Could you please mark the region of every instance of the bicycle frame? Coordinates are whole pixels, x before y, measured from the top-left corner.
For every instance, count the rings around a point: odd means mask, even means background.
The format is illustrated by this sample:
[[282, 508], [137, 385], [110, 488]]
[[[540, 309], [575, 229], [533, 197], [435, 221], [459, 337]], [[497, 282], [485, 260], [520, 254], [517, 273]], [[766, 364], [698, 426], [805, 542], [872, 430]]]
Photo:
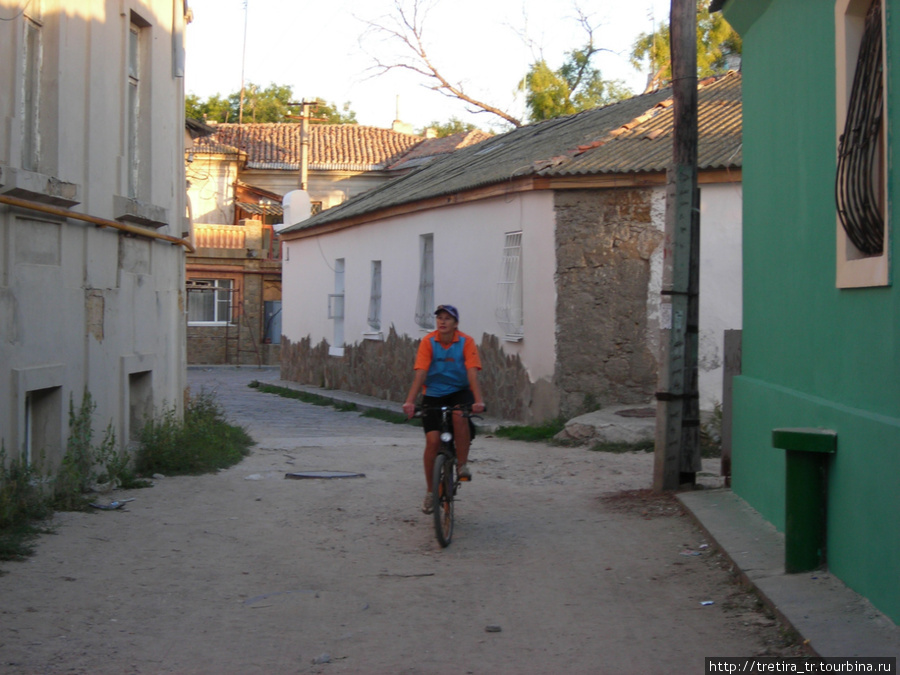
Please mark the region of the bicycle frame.
[[[472, 415], [469, 404], [468, 405], [442, 406], [430, 409], [439, 410], [441, 415], [440, 436], [440, 444], [432, 472], [433, 513], [436, 537], [443, 548], [448, 546], [452, 538], [454, 519], [454, 498], [460, 486], [460, 481], [456, 470], [457, 462], [453, 423], [453, 413], [461, 410], [464, 417], [470, 418], [477, 415]], [[423, 416], [429, 409], [423, 407], [416, 412], [419, 417]]]

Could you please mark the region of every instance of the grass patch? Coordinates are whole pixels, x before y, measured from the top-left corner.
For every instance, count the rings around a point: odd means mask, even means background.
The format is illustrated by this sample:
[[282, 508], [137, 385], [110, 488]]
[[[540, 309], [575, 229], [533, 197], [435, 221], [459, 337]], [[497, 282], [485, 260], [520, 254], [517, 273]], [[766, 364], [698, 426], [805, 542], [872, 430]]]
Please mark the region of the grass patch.
[[561, 419], [557, 419], [542, 425], [534, 426], [508, 426], [498, 428], [494, 433], [495, 436], [506, 438], [513, 440], [528, 441], [546, 441], [550, 440], [565, 427], [565, 421]]
[[254, 441], [243, 428], [229, 424], [212, 393], [202, 392], [188, 400], [182, 421], [177, 419], [175, 408], [165, 411], [159, 418], [146, 423], [139, 433], [139, 447], [135, 460], [137, 470], [144, 475], [159, 473], [166, 475], [195, 475], [211, 472], [232, 466], [247, 456]]
[[41, 476], [31, 468], [15, 459], [7, 460], [5, 448], [0, 447], [0, 560], [19, 560], [33, 553], [32, 542], [37, 535], [49, 531], [38, 524], [53, 514], [48, 500], [40, 488]]
[[361, 413], [361, 416], [380, 420], [386, 422], [396, 424], [409, 424], [421, 426], [421, 420], [417, 418], [410, 419], [403, 413], [396, 412], [379, 408], [372, 408]]
[[597, 443], [589, 448], [590, 451], [620, 454], [631, 452], [642, 452], [647, 453], [654, 452], [655, 444], [653, 440], [636, 442], [603, 442]]
[[272, 385], [264, 384], [255, 380], [247, 385], [261, 392], [275, 394], [282, 397], [294, 399], [314, 405], [323, 406], [333, 406], [337, 411], [345, 412], [356, 411], [357, 407], [355, 403], [349, 402], [343, 402], [330, 398], [316, 394], [294, 389]]

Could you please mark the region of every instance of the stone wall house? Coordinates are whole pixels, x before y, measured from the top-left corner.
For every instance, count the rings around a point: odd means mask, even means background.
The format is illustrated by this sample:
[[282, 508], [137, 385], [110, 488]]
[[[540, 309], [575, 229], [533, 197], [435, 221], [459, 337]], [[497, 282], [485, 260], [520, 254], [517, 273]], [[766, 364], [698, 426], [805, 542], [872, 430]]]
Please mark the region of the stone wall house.
[[[615, 404], [650, 404], [656, 389], [667, 167], [672, 159], [672, 91], [662, 90], [579, 114], [525, 126], [435, 160], [390, 183], [282, 231], [284, 266], [282, 375], [285, 379], [361, 392], [401, 403], [407, 393], [417, 341], [434, 326], [432, 312], [438, 303], [455, 304], [462, 312], [460, 328], [481, 343], [485, 396], [493, 415], [533, 423]], [[701, 188], [701, 405], [708, 410], [721, 401], [723, 332], [741, 326], [741, 76], [735, 72], [700, 83], [699, 181]]]
[[189, 244], [181, 238], [185, 232], [183, 42], [186, 7], [184, 0], [97, 0], [77, 3], [46, 0], [6, 4], [0, 34], [0, 167], [0, 448], [7, 454], [53, 471], [67, 448], [69, 404], [79, 409], [86, 392], [97, 405], [92, 422], [98, 439], [109, 425], [121, 446], [130, 442], [143, 422], [165, 406], [182, 412], [185, 387], [184, 254]]
[[[280, 242], [276, 230], [283, 218], [282, 197], [299, 187], [301, 128], [299, 124], [211, 124], [210, 133], [197, 138], [185, 152], [193, 236], [197, 251], [188, 258], [188, 362], [192, 364], [278, 364], [280, 356], [281, 278]], [[355, 125], [311, 125], [307, 188], [315, 211], [342, 203], [442, 154], [487, 138], [483, 132], [469, 132], [437, 140], [386, 129]]]

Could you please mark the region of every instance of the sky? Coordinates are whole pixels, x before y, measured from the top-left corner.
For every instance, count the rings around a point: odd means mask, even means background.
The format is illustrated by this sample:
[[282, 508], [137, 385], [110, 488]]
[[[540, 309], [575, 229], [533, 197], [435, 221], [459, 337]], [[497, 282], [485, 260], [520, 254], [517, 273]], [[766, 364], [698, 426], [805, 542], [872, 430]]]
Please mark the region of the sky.
[[[490, 114], [471, 114], [464, 104], [428, 88], [426, 79], [408, 70], [394, 70], [379, 76], [372, 71], [376, 56], [385, 62], [403, 51], [395, 44], [367, 31], [366, 21], [383, 23], [394, 10], [394, 0], [188, 0], [194, 18], [187, 28], [186, 92], [204, 99], [217, 93], [224, 96], [240, 90], [242, 83], [290, 85], [296, 100], [321, 98], [340, 107], [348, 100], [360, 124], [388, 128], [397, 118], [419, 130], [433, 122], [445, 122], [455, 117], [485, 130], [503, 131], [500, 119]], [[424, 37], [429, 56], [449, 81], [462, 84], [466, 92], [521, 119], [526, 117], [523, 97], [515, 87], [539, 53], [554, 70], [562, 64], [565, 52], [585, 44], [586, 33], [576, 20], [574, 0], [424, 0], [430, 8], [424, 23]], [[579, 0], [579, 5], [595, 25], [594, 44], [607, 50], [595, 56], [594, 64], [606, 79], [622, 79], [634, 93], [641, 93], [647, 74], [632, 67], [627, 56], [637, 35], [668, 19], [670, 0]], [[396, 0], [410, 7], [412, 0]]]

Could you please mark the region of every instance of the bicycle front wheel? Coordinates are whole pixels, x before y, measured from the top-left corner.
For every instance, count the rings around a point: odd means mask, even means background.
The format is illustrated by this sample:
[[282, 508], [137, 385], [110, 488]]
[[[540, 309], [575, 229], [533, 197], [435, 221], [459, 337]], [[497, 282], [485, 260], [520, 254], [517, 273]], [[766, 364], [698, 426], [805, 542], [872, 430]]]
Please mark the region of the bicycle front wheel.
[[449, 545], [453, 534], [454, 514], [454, 486], [453, 463], [445, 454], [441, 453], [436, 458], [433, 473], [433, 490], [432, 494], [435, 531], [438, 542], [445, 548]]

